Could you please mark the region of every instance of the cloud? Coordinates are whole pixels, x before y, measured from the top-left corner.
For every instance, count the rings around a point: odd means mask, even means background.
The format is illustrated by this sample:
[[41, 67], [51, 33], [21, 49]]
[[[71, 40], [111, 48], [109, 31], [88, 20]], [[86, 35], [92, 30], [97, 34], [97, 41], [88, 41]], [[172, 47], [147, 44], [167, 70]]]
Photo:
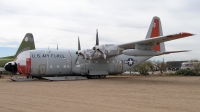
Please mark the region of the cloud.
[[[194, 1], [180, 0], [175, 1], [171, 0], [162, 1], [156, 0], [153, 1], [145, 0], [136, 1], [130, 0], [123, 1], [119, 0], [109, 0], [105, 1], [93, 0], [84, 0], [80, 1], [76, 0], [28, 0], [30, 1], [22, 0], [20, 1], [10, 0], [0, 1], [0, 47], [18, 47], [25, 33], [32, 33], [35, 39], [36, 47], [40, 49], [47, 48], [56, 48], [57, 43], [60, 48], [68, 48], [77, 49], [77, 38], [79, 35], [81, 42], [82, 49], [91, 48], [94, 46], [95, 42], [96, 28], [99, 32], [99, 39], [101, 44], [111, 43], [116, 44], [140, 40], [145, 38], [149, 25], [153, 16], [159, 16], [161, 19], [164, 35], [176, 33], [183, 31], [191, 32], [197, 34], [198, 34], [200, 26], [198, 23], [200, 19], [199, 1], [195, 0]], [[166, 44], [166, 50], [179, 50], [190, 49], [194, 51], [188, 53], [184, 53], [183, 59], [197, 57], [199, 46], [200, 39], [196, 36], [168, 42]], [[181, 54], [166, 55], [167, 58], [175, 57], [181, 55]]]

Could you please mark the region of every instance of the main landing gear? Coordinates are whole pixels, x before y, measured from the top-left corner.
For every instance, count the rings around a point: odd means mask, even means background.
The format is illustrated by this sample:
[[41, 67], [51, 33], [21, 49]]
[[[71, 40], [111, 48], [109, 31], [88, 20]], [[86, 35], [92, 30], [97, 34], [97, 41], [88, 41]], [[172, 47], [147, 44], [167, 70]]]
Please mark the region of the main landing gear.
[[95, 79], [106, 78], [106, 75], [88, 75], [87, 78], [90, 79]]

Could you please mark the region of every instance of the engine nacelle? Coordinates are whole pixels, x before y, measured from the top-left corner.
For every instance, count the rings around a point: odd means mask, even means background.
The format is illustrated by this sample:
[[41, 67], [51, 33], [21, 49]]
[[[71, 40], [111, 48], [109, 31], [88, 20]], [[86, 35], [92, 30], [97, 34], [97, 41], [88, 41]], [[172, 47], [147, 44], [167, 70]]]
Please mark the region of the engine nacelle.
[[100, 45], [93, 47], [93, 50], [100, 53], [98, 54], [101, 55], [101, 56], [97, 56], [101, 58], [104, 57], [104, 55], [103, 57], [102, 54], [106, 55], [106, 57], [110, 57], [122, 54], [122, 52], [124, 49], [117, 46], [119, 45], [111, 44], [103, 44], [105, 45]]
[[122, 53], [126, 55], [133, 56], [153, 56], [161, 54], [160, 52], [157, 52], [153, 50], [145, 50], [131, 49], [127, 49], [129, 50], [124, 50]]
[[104, 59], [109, 57], [116, 56], [122, 54], [122, 52], [124, 49], [117, 46], [119, 45], [111, 44], [105, 44], [103, 45], [94, 46], [93, 49], [78, 50], [76, 53], [77, 55], [82, 57], [84, 59], [88, 60], [95, 59], [99, 59], [104, 58]]

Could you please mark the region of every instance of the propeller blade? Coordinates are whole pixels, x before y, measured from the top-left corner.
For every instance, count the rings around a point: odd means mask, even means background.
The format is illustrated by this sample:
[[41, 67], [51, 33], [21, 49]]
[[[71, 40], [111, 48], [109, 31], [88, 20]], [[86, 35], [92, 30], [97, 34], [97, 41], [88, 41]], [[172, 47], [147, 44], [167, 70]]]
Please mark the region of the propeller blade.
[[80, 41], [78, 36], [78, 50], [81, 50]]
[[79, 55], [78, 55], [75, 61], [76, 64], [79, 57]]
[[96, 29], [96, 45], [99, 45], [98, 33], [98, 29]]

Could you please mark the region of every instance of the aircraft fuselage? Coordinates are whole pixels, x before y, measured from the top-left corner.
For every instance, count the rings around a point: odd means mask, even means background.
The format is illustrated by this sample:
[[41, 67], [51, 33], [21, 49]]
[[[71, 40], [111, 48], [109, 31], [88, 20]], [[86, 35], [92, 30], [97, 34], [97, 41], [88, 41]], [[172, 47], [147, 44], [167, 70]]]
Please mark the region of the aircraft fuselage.
[[42, 76], [40, 77], [49, 76], [57, 76], [78, 75], [102, 75], [117, 74], [122, 73], [132, 68], [136, 65], [150, 58], [149, 56], [137, 57], [124, 55], [120, 55], [107, 58], [107, 59], [87, 60], [80, 58], [76, 61], [77, 56], [76, 54], [76, 50], [28, 50], [30, 51], [25, 51], [20, 54], [15, 60], [15, 62], [17, 65], [17, 72], [26, 76]]

